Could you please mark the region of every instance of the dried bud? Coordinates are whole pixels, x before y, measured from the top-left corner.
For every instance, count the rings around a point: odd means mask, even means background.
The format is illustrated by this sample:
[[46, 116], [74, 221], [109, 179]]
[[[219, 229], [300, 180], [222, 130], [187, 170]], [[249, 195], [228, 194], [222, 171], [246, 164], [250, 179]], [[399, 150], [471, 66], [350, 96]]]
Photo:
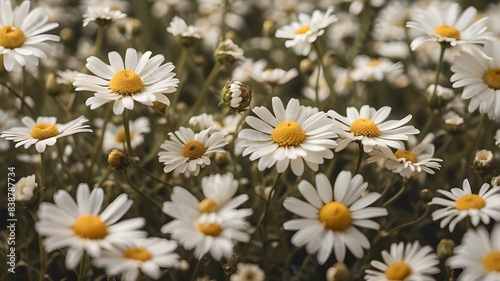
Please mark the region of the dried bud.
[[492, 151], [484, 149], [482, 150], [477, 151], [475, 157], [473, 161], [473, 166], [474, 170], [480, 174], [482, 176], [486, 175], [492, 171], [495, 166], [495, 164]]
[[222, 64], [229, 65], [233, 64], [234, 63], [239, 60], [243, 60], [244, 59], [243, 55], [244, 53], [242, 49], [238, 46], [230, 39], [226, 39], [224, 40], [219, 42], [214, 55], [216, 61]]
[[108, 162], [111, 167], [116, 170], [126, 170], [127, 168], [131, 163], [129, 158], [127, 154], [119, 150], [114, 149], [109, 153], [108, 158]]
[[497, 177], [493, 177], [491, 180], [491, 183], [492, 187], [500, 186], [500, 176], [495, 176]]
[[437, 255], [439, 259], [444, 261], [453, 255], [453, 251], [456, 245], [454, 241], [449, 239], [441, 239], [437, 247]]
[[341, 262], [337, 262], [331, 267], [327, 270], [326, 276], [326, 280], [329, 281], [347, 281], [351, 280], [350, 277], [350, 273], [349, 269], [345, 264]]
[[240, 113], [244, 111], [248, 108], [251, 101], [252, 95], [251, 91], [248, 85], [238, 81], [232, 80], [227, 82], [222, 91], [221, 98], [223, 103], [232, 110], [236, 112]]
[[420, 196], [422, 200], [426, 203], [430, 202], [433, 198], [434, 195], [432, 191], [428, 189], [422, 189], [420, 192]]

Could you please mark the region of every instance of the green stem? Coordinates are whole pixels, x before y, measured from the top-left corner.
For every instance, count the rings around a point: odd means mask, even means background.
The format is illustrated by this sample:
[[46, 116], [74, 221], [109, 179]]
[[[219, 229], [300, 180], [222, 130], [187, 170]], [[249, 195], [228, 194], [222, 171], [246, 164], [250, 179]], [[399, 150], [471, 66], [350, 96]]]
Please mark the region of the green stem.
[[178, 101], [181, 90], [181, 85], [184, 85], [183, 81], [186, 81], [183, 76], [184, 71], [188, 56], [189, 49], [188, 48], [183, 46], [181, 50], [181, 52], [178, 59], [176, 63], [176, 70], [177, 76], [180, 80], [181, 81], [176, 91], [173, 96], [170, 106], [170, 111], [175, 110], [175, 107]]
[[406, 179], [404, 179], [404, 183], [401, 189], [392, 197], [383, 204], [382, 207], [386, 208], [389, 205], [395, 201], [403, 195], [406, 190], [407, 186], [408, 186], [410, 181]]
[[[44, 281], [45, 279], [46, 266], [47, 254], [43, 246], [43, 241], [42, 237], [39, 233], [38, 236], [38, 242], [39, 246], [40, 262], [39, 281]], [[34, 210], [28, 209], [28, 211], [30, 214], [35, 224], [39, 221]]]
[[144, 198], [155, 206], [162, 212], [162, 207], [155, 201], [142, 191], [134, 185], [127, 172], [128, 171], [124, 171], [125, 175], [126, 178], [130, 186], [139, 194]]
[[333, 89], [334, 82], [332, 79], [332, 75], [328, 68], [325, 65], [323, 61], [323, 57], [324, 55], [321, 51], [317, 41], [313, 43], [313, 45], [317, 53], [320, 66], [323, 71], [324, 76], [325, 80], [330, 92], [330, 94], [336, 101], [336, 96], [334, 88]]
[[99, 57], [103, 43], [104, 35], [106, 27], [103, 25], [98, 25], [98, 29], [95, 42], [94, 51], [94, 55], [97, 57]]
[[430, 208], [429, 209], [428, 205], [425, 211], [421, 216], [414, 220], [395, 227], [387, 232], [387, 235], [389, 235], [394, 232], [402, 228], [410, 226], [415, 224], [423, 220], [429, 214]]
[[154, 180], [158, 182], [162, 183], [168, 187], [171, 188], [171, 184], [157, 177], [153, 174], [143, 168], [139, 165], [137, 164], [133, 161], [131, 161], [134, 166], [140, 170], [140, 171], [148, 176]]
[[98, 187], [100, 187], [103, 183], [109, 176], [113, 170], [109, 166], [106, 168], [106, 172], [102, 175], [101, 176], [99, 180], [96, 184], [95, 186]]
[[[318, 109], [320, 108], [319, 93], [319, 87], [320, 79], [321, 75], [322, 67], [320, 62], [318, 62], [318, 74], [316, 78], [315, 93], [315, 105]], [[321, 61], [321, 59], [322, 58], [318, 57], [318, 61]]]
[[78, 281], [84, 281], [87, 259], [87, 255], [88, 254], [84, 253], [81, 259], [80, 263], [80, 267], [78, 275]]
[[40, 172], [40, 181], [39, 196], [39, 200], [40, 202], [43, 201], [43, 197], [45, 185], [45, 161], [44, 152], [43, 152], [39, 154], [41, 155], [40, 156], [41, 162], [40, 160], [41, 165]]
[[23, 107], [27, 109], [29, 113], [32, 117], [36, 115], [35, 114], [33, 110], [20, 94], [15, 91], [14, 89], [7, 85], [7, 83], [0, 81], [0, 84], [9, 90], [16, 98], [20, 99], [21, 103], [22, 103]]
[[481, 118], [480, 122], [474, 135], [474, 138], [470, 145], [466, 151], [467, 155], [466, 153], [465, 157], [469, 157], [469, 164], [470, 162], [471, 164], [475, 157], [475, 150], [479, 141], [482, 131], [485, 121], [488, 117], [487, 118], [487, 114], [483, 114]]
[[125, 111], [123, 113], [123, 123], [124, 127], [126, 144], [127, 148], [127, 152], [131, 158], [132, 156], [132, 150], [130, 133], [129, 122], [129, 112], [126, 108]]
[[353, 176], [357, 174], [358, 174], [361, 164], [364, 154], [363, 148], [361, 143], [358, 143], [358, 154], [357, 163], [354, 171]]
[[193, 272], [192, 276], [190, 280], [193, 281], [196, 279], [196, 276], [198, 272], [201, 265], [202, 261], [205, 257], [202, 257], [202, 258], [198, 260]]
[[267, 199], [264, 211], [261, 215], [255, 227], [256, 231], [259, 229], [266, 216], [268, 212], [271, 200], [275, 197], [272, 195], [274, 195], [277, 184], [282, 174], [283, 173], [278, 173], [276, 177], [272, 187], [269, 194], [269, 198], [267, 198]]
[[106, 129], [107, 125], [109, 122], [113, 113], [113, 108], [112, 104], [109, 104], [108, 107], [101, 130], [101, 134], [100, 134], [95, 146], [92, 157], [91, 162], [89, 169], [89, 178], [92, 178], [92, 174], [93, 168], [97, 161], [97, 159], [102, 152], [102, 147], [104, 136]]

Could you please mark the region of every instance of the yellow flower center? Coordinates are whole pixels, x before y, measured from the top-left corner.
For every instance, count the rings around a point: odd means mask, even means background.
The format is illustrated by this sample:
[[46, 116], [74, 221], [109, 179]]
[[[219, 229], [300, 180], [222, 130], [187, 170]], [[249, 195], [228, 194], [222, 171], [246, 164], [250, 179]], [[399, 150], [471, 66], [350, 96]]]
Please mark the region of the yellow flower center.
[[323, 206], [320, 210], [318, 216], [319, 221], [327, 228], [331, 230], [338, 231], [342, 231], [346, 229], [350, 225], [351, 219], [351, 214], [347, 206], [342, 203], [333, 201]]
[[403, 158], [410, 162], [414, 163], [418, 162], [418, 158], [417, 157], [413, 152], [406, 150], [397, 150], [394, 154], [395, 157], [398, 158]]
[[203, 143], [199, 141], [195, 140], [189, 140], [184, 146], [182, 150], [182, 156], [184, 157], [188, 157], [190, 160], [197, 159], [204, 155], [207, 149]]
[[143, 262], [151, 259], [152, 257], [151, 253], [147, 250], [143, 248], [138, 247], [134, 247], [127, 250], [123, 253], [123, 257], [128, 259], [132, 259], [136, 260], [143, 261]]
[[214, 237], [219, 236], [222, 231], [222, 230], [221, 226], [217, 223], [200, 223], [202, 224], [197, 224], [197, 229], [201, 232], [206, 235], [212, 236]]
[[380, 65], [381, 63], [382, 62], [378, 59], [370, 59], [372, 60], [368, 61], [367, 66], [371, 67], [375, 67]]
[[199, 211], [202, 213], [208, 213], [217, 211], [218, 207], [217, 203], [213, 200], [209, 198], [206, 198], [202, 200], [199, 205]]
[[23, 32], [20, 28], [11, 25], [7, 25], [0, 28], [0, 46], [1, 46], [7, 49], [14, 49], [23, 46], [26, 40], [26, 38]]
[[476, 194], [471, 194], [469, 195], [465, 195], [461, 197], [456, 201], [455, 208], [458, 210], [463, 211], [471, 209], [481, 209], [486, 206], [486, 203], [483, 198]]
[[54, 124], [48, 123], [39, 123], [41, 124], [37, 124], [31, 129], [30, 134], [30, 136], [35, 139], [42, 140], [53, 137], [58, 136], [59, 132], [57, 128]]
[[484, 82], [491, 88], [495, 90], [500, 90], [500, 68], [492, 68], [485, 73], [484, 78]]
[[386, 278], [389, 280], [395, 280], [393, 281], [399, 280], [403, 280], [409, 276], [411, 275], [411, 268], [404, 262], [395, 262], [389, 266], [385, 272]]
[[452, 26], [442, 25], [439, 26], [434, 29], [435, 33], [443, 37], [449, 38], [453, 38], [457, 40], [461, 39], [460, 38], [460, 31], [456, 28]]
[[286, 120], [278, 124], [271, 135], [271, 139], [281, 147], [296, 147], [306, 140], [306, 135], [300, 125], [294, 121]]
[[490, 272], [500, 272], [500, 251], [495, 251], [493, 252], [487, 253], [482, 259], [482, 263], [485, 269], [489, 271]]
[[108, 233], [106, 225], [98, 216], [94, 215], [83, 215], [78, 218], [72, 227], [75, 234], [83, 238], [95, 240], [102, 239], [107, 236]]
[[264, 71], [268, 73], [272, 72], [276, 69], [272, 68], [266, 68]]
[[294, 33], [298, 35], [299, 34], [304, 34], [310, 30], [310, 26], [308, 25], [306, 25], [301, 27], [297, 29], [296, 29]]
[[144, 89], [144, 85], [142, 79], [134, 71], [128, 70], [120, 70], [114, 75], [110, 81], [109, 87], [114, 93], [119, 94], [123, 96], [130, 96], [139, 93]]
[[364, 136], [372, 138], [375, 137], [379, 137], [380, 135], [380, 131], [374, 121], [373, 121], [369, 119], [362, 118], [358, 118], [358, 119], [354, 121], [350, 127], [350, 131], [356, 136]]
[[[122, 129], [116, 134], [116, 141], [120, 143], [124, 143], [125, 141], [125, 131], [126, 130]], [[134, 137], [134, 133], [132, 132], [130, 132], [130, 138], [132, 141]]]

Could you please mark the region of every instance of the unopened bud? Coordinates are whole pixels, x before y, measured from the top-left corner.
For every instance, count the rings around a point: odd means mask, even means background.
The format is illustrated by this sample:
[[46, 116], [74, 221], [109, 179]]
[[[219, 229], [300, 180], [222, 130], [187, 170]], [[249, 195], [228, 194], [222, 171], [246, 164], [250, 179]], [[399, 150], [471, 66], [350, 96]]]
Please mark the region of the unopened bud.
[[266, 37], [270, 36], [274, 36], [275, 32], [275, 25], [274, 21], [270, 20], [265, 20], [263, 23], [263, 35]]
[[224, 40], [219, 42], [214, 55], [215, 60], [221, 64], [230, 65], [234, 63], [239, 60], [243, 60], [244, 59], [243, 55], [244, 53], [242, 49], [238, 46], [230, 39], [226, 39]]
[[57, 83], [56, 82], [56, 75], [53, 73], [49, 73], [46, 78], [45, 89], [46, 87], [46, 92], [51, 96], [56, 96], [60, 94], [59, 88]]
[[223, 152], [217, 152], [215, 155], [215, 162], [218, 166], [222, 167], [226, 166], [229, 162], [229, 157], [227, 153]]
[[420, 198], [426, 203], [430, 202], [433, 199], [434, 195], [432, 191], [428, 189], [422, 189], [420, 192]]
[[350, 273], [349, 269], [345, 264], [341, 262], [337, 262], [331, 267], [327, 270], [326, 276], [326, 280], [329, 281], [347, 281], [351, 280], [350, 277]]
[[495, 164], [492, 151], [484, 149], [482, 150], [477, 151], [475, 157], [473, 161], [473, 166], [474, 170], [480, 174], [482, 176], [486, 175], [491, 172], [494, 168]]
[[437, 247], [437, 255], [439, 259], [444, 261], [453, 255], [453, 251], [456, 245], [454, 241], [449, 239], [441, 239]]
[[306, 58], [305, 58], [300, 61], [300, 66], [299, 68], [302, 73], [308, 76], [309, 76], [313, 73], [315, 66], [315, 65], [310, 59]]
[[131, 163], [129, 158], [127, 154], [119, 150], [114, 149], [109, 153], [108, 158], [108, 162], [111, 167], [116, 170], [126, 170], [127, 168]]
[[491, 180], [491, 183], [492, 187], [500, 186], [500, 176], [495, 176], [497, 177], [493, 177]]
[[238, 81], [231, 80], [226, 83], [223, 89], [221, 95], [222, 102], [233, 111], [240, 113], [246, 110], [249, 106], [251, 101], [252, 95], [250, 88], [248, 85]]

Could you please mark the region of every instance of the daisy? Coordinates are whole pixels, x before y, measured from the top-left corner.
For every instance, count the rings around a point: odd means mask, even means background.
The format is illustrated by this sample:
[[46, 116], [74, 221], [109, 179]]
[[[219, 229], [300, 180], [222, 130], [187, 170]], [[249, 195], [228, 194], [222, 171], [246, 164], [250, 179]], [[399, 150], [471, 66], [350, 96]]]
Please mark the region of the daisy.
[[[336, 258], [340, 263], [344, 260], [346, 247], [358, 258], [363, 257], [363, 249], [370, 248], [370, 242], [362, 232], [358, 230], [355, 226], [378, 230], [379, 224], [369, 219], [388, 215], [386, 208], [372, 207], [367, 207], [380, 198], [380, 193], [370, 193], [366, 191], [368, 183], [363, 182], [363, 178], [360, 174], [353, 177], [349, 171], [343, 171], [338, 175], [333, 189], [326, 175], [320, 173], [315, 176], [316, 188], [306, 180], [299, 182], [298, 189], [307, 202], [291, 197], [286, 198], [283, 204], [285, 208], [302, 218], [289, 220], [283, 224], [285, 230], [299, 230], [293, 236], [291, 241], [295, 246], [300, 247], [304, 245], [309, 254], [317, 253], [318, 262], [323, 265], [330, 255], [333, 247]], [[362, 196], [363, 192], [367, 195]]]
[[294, 51], [297, 55], [307, 56], [310, 52], [311, 48], [311, 44], [315, 42], [317, 38], [323, 35], [326, 27], [337, 20], [337, 16], [333, 15], [334, 7], [330, 6], [325, 13], [318, 10], [314, 11], [311, 16], [302, 12], [298, 16], [298, 22], [294, 22], [277, 30], [275, 34], [277, 38], [289, 39], [285, 43], [285, 47], [289, 48], [293, 47]]
[[382, 253], [383, 262], [377, 261], [372, 261], [370, 264], [378, 270], [367, 269], [366, 272], [365, 280], [370, 281], [416, 280], [417, 281], [431, 281], [436, 280], [431, 276], [440, 272], [438, 267], [439, 261], [431, 246], [421, 246], [417, 240], [413, 243], [406, 243], [400, 242], [399, 244], [393, 243], [390, 248], [390, 252], [384, 250]]
[[161, 274], [160, 267], [167, 268], [177, 266], [179, 255], [173, 252], [177, 247], [177, 243], [166, 239], [152, 237], [132, 240], [128, 244], [118, 245], [108, 250], [103, 250], [101, 256], [93, 259], [94, 266], [106, 268], [107, 275], [115, 275], [122, 274], [123, 281], [136, 281], [140, 271], [154, 279], [158, 279]]
[[211, 163], [210, 158], [211, 155], [216, 152], [225, 152], [223, 147], [227, 144], [222, 133], [218, 132], [212, 133], [212, 128], [210, 128], [203, 130], [198, 133], [194, 133], [193, 129], [181, 127], [174, 133], [170, 132], [168, 135], [170, 136], [170, 140], [166, 140], [160, 147], [165, 151], [160, 151], [158, 154], [160, 162], [165, 163], [164, 172], [169, 173], [175, 169], [182, 173], [187, 171], [192, 172], [194, 176], [198, 175], [200, 169]]
[[[17, 118], [15, 118], [13, 114], [9, 112], [2, 109], [0, 109], [0, 132], [8, 130], [18, 125], [19, 121]], [[4, 139], [0, 139], [0, 151], [5, 151], [9, 149], [9, 143], [8, 141]]]
[[220, 213], [203, 213], [199, 215], [196, 213], [186, 211], [184, 205], [173, 204], [170, 208], [164, 208], [164, 212], [175, 219], [161, 228], [162, 233], [169, 233], [173, 239], [177, 240], [187, 250], [194, 249], [194, 256], [198, 259], [202, 259], [208, 252], [216, 260], [220, 261], [222, 257], [226, 258], [230, 258], [233, 253], [233, 248], [236, 242], [248, 242], [250, 237], [246, 230], [249, 224], [243, 219], [253, 213], [250, 209], [235, 210], [233, 209]]
[[59, 124], [56, 117], [37, 117], [36, 122], [30, 117], [26, 116], [21, 120], [25, 127], [15, 127], [8, 131], [3, 131], [0, 137], [16, 142], [15, 148], [23, 145], [25, 149], [29, 148], [33, 143], [39, 153], [43, 153], [47, 146], [53, 146], [59, 138], [83, 132], [92, 132], [88, 125], [82, 125], [89, 120], [82, 116], [65, 124]]
[[115, 245], [125, 244], [132, 240], [145, 236], [145, 232], [137, 230], [145, 224], [144, 218], [135, 218], [116, 223], [128, 210], [132, 204], [132, 200], [128, 199], [127, 195], [123, 194], [116, 198], [104, 211], [100, 212], [104, 198], [104, 194], [102, 188], [94, 188], [91, 193], [87, 184], [79, 184], [76, 195], [76, 203], [66, 190], [60, 189], [54, 195], [55, 204], [42, 202], [37, 212], [39, 220], [35, 226], [38, 233], [45, 236], [44, 243], [45, 248], [49, 252], [69, 246], [66, 256], [66, 267], [71, 270], [77, 265], [85, 250], [92, 257], [99, 257], [102, 249], [110, 249]]
[[38, 58], [47, 59], [47, 52], [49, 52], [49, 46], [46, 41], [59, 41], [59, 36], [48, 34], [42, 34], [58, 27], [58, 23], [47, 23], [48, 17], [40, 7], [35, 9], [30, 12], [30, 1], [22, 1], [21, 4], [13, 9], [11, 1], [7, 0], [0, 0], [0, 37], [0, 55], [3, 55], [3, 63], [6, 70], [11, 72], [16, 63], [22, 66], [29, 65], [38, 65]]
[[500, 224], [496, 224], [489, 235], [486, 229], [482, 227], [476, 230], [472, 229], [465, 234], [461, 244], [454, 251], [455, 255], [448, 260], [451, 268], [456, 269], [465, 269], [458, 277], [458, 281], [496, 281], [500, 280]]
[[231, 281], [264, 281], [265, 279], [265, 274], [263, 270], [257, 265], [256, 264], [252, 264], [238, 263], [237, 265], [237, 269], [235, 273], [231, 275], [230, 280]]
[[435, 173], [433, 169], [439, 170], [442, 165], [438, 164], [444, 160], [432, 157], [434, 153], [434, 145], [431, 143], [426, 143], [422, 142], [410, 150], [400, 149], [393, 152], [389, 147], [375, 147], [370, 154], [370, 156], [367, 160], [367, 163], [371, 163], [379, 161], [383, 161], [386, 168], [394, 173], [398, 173], [403, 177], [409, 179], [423, 172], [431, 174]]
[[225, 64], [231, 64], [237, 61], [243, 61], [244, 59], [244, 51], [230, 39], [229, 38], [219, 42], [214, 55], [215, 59], [220, 63]]
[[178, 16], [174, 16], [169, 26], [166, 30], [174, 36], [178, 38], [179, 42], [187, 47], [191, 46], [195, 43], [202, 38], [201, 31], [198, 27], [191, 25], [188, 26], [184, 20]]
[[[114, 124], [108, 123], [106, 130], [104, 133], [103, 146], [103, 150], [106, 154], [113, 149], [124, 149], [125, 143], [125, 131], [123, 125], [115, 126]], [[144, 142], [144, 134], [151, 132], [149, 121], [147, 117], [140, 117], [135, 120], [130, 120], [129, 123], [131, 146], [133, 149], [137, 147]]]
[[88, 6], [86, 11], [83, 15], [83, 27], [87, 26], [91, 22], [95, 22], [99, 25], [108, 25], [120, 19], [127, 17], [127, 15], [118, 10], [113, 10], [108, 6], [99, 6], [95, 7], [91, 6]]
[[392, 63], [389, 59], [385, 58], [372, 58], [363, 55], [359, 55], [353, 60], [354, 68], [350, 73], [352, 80], [357, 81], [381, 81], [385, 78], [391, 78], [397, 76], [401, 74], [403, 65], [400, 63]]
[[37, 184], [35, 179], [35, 175], [34, 174], [26, 177], [22, 177], [15, 185], [15, 200], [18, 201], [30, 201], [34, 194], [34, 190], [37, 188], [38, 184]]
[[150, 59], [152, 53], [148, 51], [141, 56], [135, 49], [128, 48], [125, 57], [124, 62], [118, 53], [113, 51], [108, 54], [110, 65], [108, 65], [96, 57], [88, 57], [86, 67], [97, 76], [82, 74], [76, 75], [74, 85], [77, 91], [91, 91], [95, 93], [93, 97], [87, 99], [86, 104], [92, 110], [101, 106], [109, 102], [114, 102], [113, 108], [113, 112], [118, 115], [122, 114], [125, 108], [133, 110], [135, 101], [151, 107], [155, 101], [168, 105], [171, 103], [164, 93], [171, 93], [175, 91], [179, 81], [173, 72], [174, 66], [171, 62], [161, 65], [164, 60], [164, 55], [157, 55]]
[[264, 60], [260, 60], [255, 62], [252, 68], [251, 77], [258, 82], [266, 83], [272, 86], [278, 85], [282, 85], [288, 82], [294, 78], [298, 75], [297, 69], [293, 68], [287, 71], [279, 68], [266, 68], [267, 62]]
[[75, 78], [80, 72], [74, 70], [66, 69], [68, 70], [60, 71], [61, 70], [56, 71], [57, 76], [56, 81], [57, 84], [65, 85], [73, 87], [73, 83]]
[[202, 114], [194, 116], [193, 116], [189, 119], [188, 124], [192, 127], [198, 129], [198, 131], [207, 129], [211, 127], [215, 127], [215, 122], [212, 114], [202, 113]]
[[420, 131], [412, 126], [402, 126], [409, 122], [412, 117], [411, 113], [401, 120], [394, 120], [384, 121], [389, 115], [391, 111], [391, 107], [385, 106], [377, 110], [367, 105], [363, 105], [359, 111], [353, 107], [348, 107], [346, 111], [348, 116], [344, 117], [331, 109], [327, 114], [334, 119], [334, 125], [335, 132], [340, 136], [340, 141], [336, 151], [343, 150], [350, 142], [359, 141], [363, 146], [365, 152], [371, 152], [374, 146], [391, 147], [398, 149], [403, 149], [405, 145], [400, 141], [409, 139], [408, 135], [416, 134]]
[[254, 129], [244, 129], [239, 132], [237, 147], [243, 149], [242, 156], [250, 155], [249, 159], [253, 161], [259, 158], [258, 169], [262, 171], [275, 165], [278, 173], [283, 173], [290, 165], [294, 175], [301, 176], [304, 170], [304, 162], [314, 171], [318, 171], [318, 165], [323, 163], [325, 158], [330, 160], [334, 156], [331, 150], [338, 145], [332, 138], [338, 136], [332, 131], [331, 121], [323, 111], [312, 114], [310, 109], [300, 105], [298, 99], [290, 99], [285, 109], [280, 97], [272, 97], [272, 105], [275, 116], [265, 107], [255, 107], [251, 110], [258, 116], [249, 116], [244, 120]]
[[462, 189], [458, 188], [452, 188], [450, 191], [442, 190], [437, 191], [450, 199], [446, 199], [437, 197], [433, 198], [429, 205], [439, 205], [445, 207], [432, 213], [432, 219], [435, 221], [442, 219], [440, 226], [442, 228], [449, 224], [449, 229], [452, 233], [457, 223], [469, 216], [472, 225], [477, 226], [481, 220], [486, 225], [490, 223], [490, 220], [500, 221], [500, 187], [492, 187], [490, 190], [490, 185], [486, 183], [482, 185], [478, 194], [473, 194], [468, 180], [464, 179]]
[[487, 59], [481, 56], [479, 51], [471, 48], [470, 52], [461, 52], [451, 67], [451, 69], [454, 73], [450, 79], [453, 83], [453, 88], [459, 88], [464, 87], [462, 94], [462, 99], [470, 99], [468, 110], [471, 113], [478, 109], [481, 114], [487, 114], [491, 120], [500, 120], [500, 41], [487, 42], [484, 47], [484, 53], [494, 59]]
[[417, 12], [412, 21], [407, 22], [406, 27], [413, 28], [426, 34], [415, 38], [411, 43], [411, 49], [414, 51], [426, 42], [433, 42], [446, 43], [452, 46], [467, 44], [474, 49], [479, 49], [475, 44], [484, 44], [486, 41], [493, 40], [493, 36], [490, 32], [486, 32], [488, 21], [487, 17], [476, 20], [477, 11], [474, 7], [470, 6], [462, 13], [458, 3], [452, 3], [447, 10], [440, 10], [435, 6], [430, 6], [428, 10]]

